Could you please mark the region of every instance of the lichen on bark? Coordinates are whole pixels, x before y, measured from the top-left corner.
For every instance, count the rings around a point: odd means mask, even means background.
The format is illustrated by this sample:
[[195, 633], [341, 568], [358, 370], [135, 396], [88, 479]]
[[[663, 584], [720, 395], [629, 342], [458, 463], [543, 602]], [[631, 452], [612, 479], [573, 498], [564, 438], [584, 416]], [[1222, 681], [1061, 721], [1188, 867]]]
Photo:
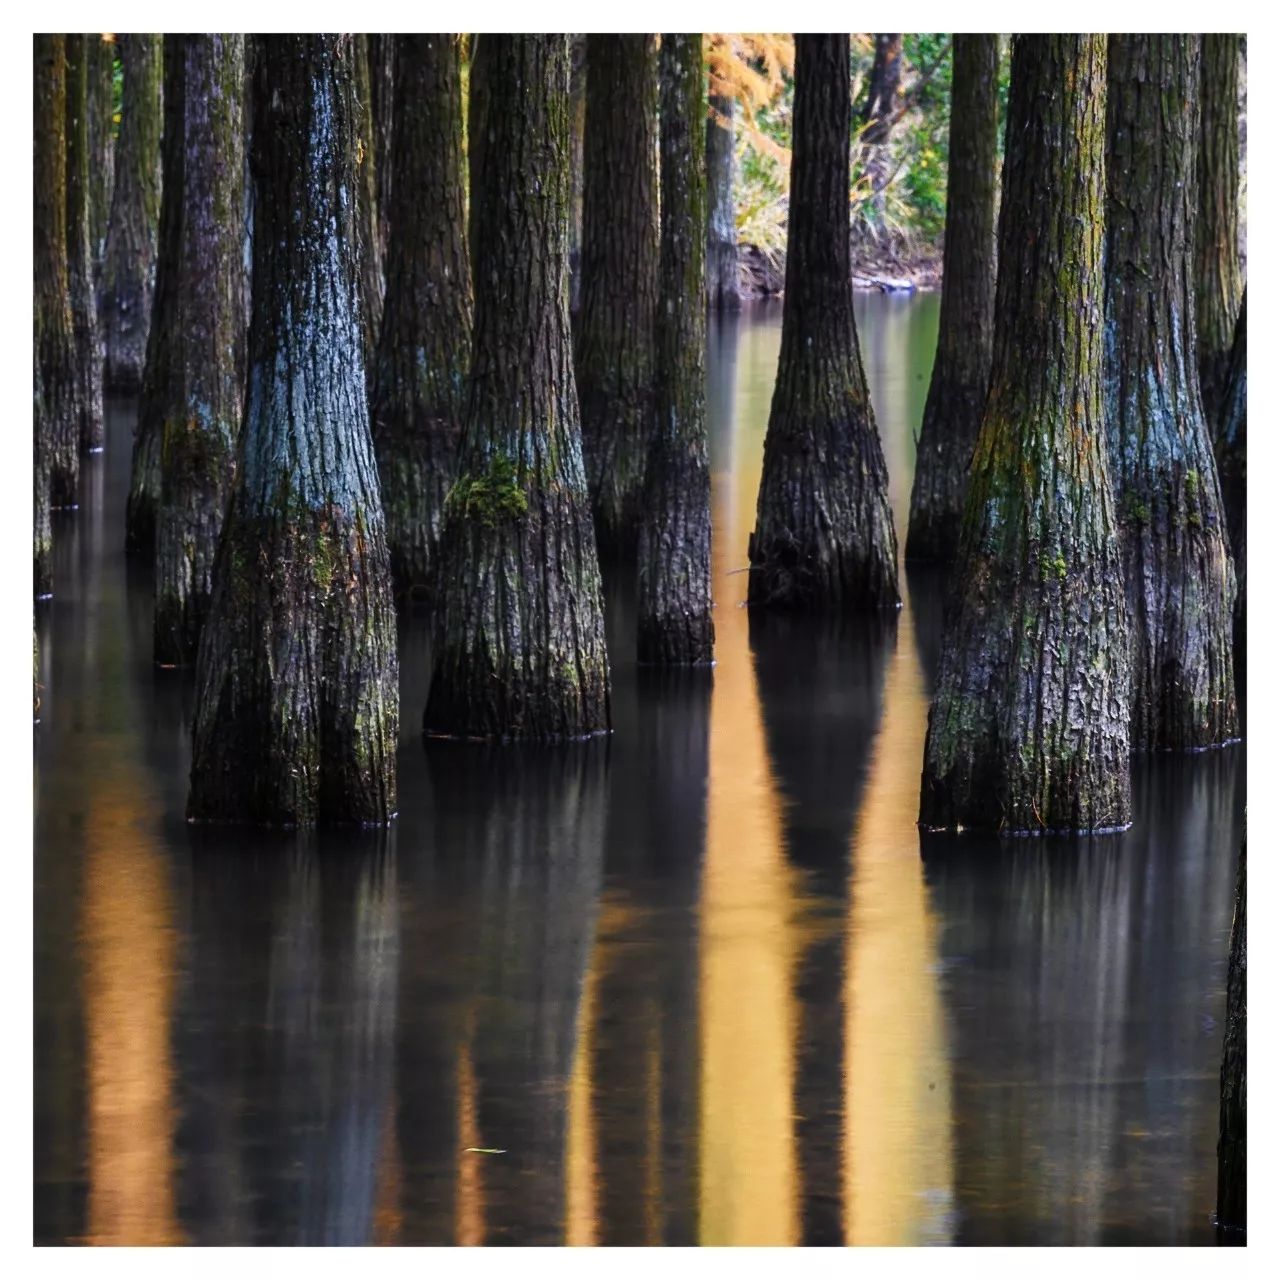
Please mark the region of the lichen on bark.
[[993, 372], [970, 478], [925, 749], [919, 822], [929, 829], [977, 828], [1015, 832], [1112, 829], [1129, 823], [1129, 640], [1123, 575], [1102, 414], [1103, 242], [1106, 66], [1106, 36], [1015, 36], [1001, 210]]
[[796, 88], [785, 292], [780, 356], [765, 445], [755, 529], [748, 548], [751, 565], [748, 600], [751, 605], [828, 612], [898, 605], [897, 546], [888, 498], [887, 472], [863, 369], [854, 319], [849, 237], [850, 75], [847, 35], [796, 36]]
[[[475, 309], [472, 373], [456, 485], [469, 491], [475, 480], [495, 476], [494, 497], [476, 519], [466, 502], [447, 502], [441, 544], [433, 672], [424, 720], [428, 735], [489, 739], [578, 738], [609, 729], [609, 682], [600, 581], [583, 461], [567, 302], [569, 173], [568, 41], [564, 35], [498, 35], [484, 34], [471, 67], [473, 102], [483, 102], [482, 118], [471, 117], [471, 206]], [[503, 499], [514, 485], [524, 498], [524, 509]]]
[[251, 169], [258, 192], [247, 401], [233, 490], [215, 565], [212, 599], [197, 662], [189, 818], [279, 825], [331, 822], [384, 823], [395, 815], [398, 690], [395, 625], [384, 525], [367, 410], [359, 313], [353, 46], [346, 36], [257, 36]]
[[937, 349], [917, 447], [906, 548], [906, 559], [948, 563], [956, 553], [968, 470], [981, 421], [990, 371], [995, 299], [995, 229], [998, 163], [997, 126], [1000, 36], [984, 34], [954, 36], [942, 294]]
[[712, 662], [714, 634], [710, 577], [711, 511], [705, 395], [706, 307], [705, 298], [706, 190], [703, 119], [705, 114], [700, 35], [663, 34], [660, 58], [661, 229], [656, 340], [656, 415], [647, 466], [638, 553], [638, 661], [666, 665], [694, 665]]

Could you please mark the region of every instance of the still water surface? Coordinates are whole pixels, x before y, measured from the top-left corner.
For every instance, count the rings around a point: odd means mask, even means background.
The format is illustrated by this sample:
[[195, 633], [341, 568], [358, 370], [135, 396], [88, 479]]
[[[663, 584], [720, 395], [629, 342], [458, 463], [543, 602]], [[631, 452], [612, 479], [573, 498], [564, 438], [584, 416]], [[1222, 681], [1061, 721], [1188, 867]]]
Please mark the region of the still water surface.
[[[127, 567], [121, 550], [133, 406], [111, 410], [106, 455], [86, 461], [84, 505], [56, 526], [57, 598], [39, 612], [43, 721], [35, 733], [35, 1239], [43, 1243], [912, 1244], [1211, 1243], [1225, 962], [1244, 800], [1244, 748], [1136, 762], [1134, 828], [1097, 840], [922, 840], [913, 824], [941, 613], [937, 578], [908, 574], [899, 616], [829, 625], [748, 614], [744, 566], [780, 336], [780, 310], [769, 308], [712, 328], [710, 370], [717, 658], [714, 674], [662, 680], [635, 668], [632, 584], [607, 583], [616, 730], [609, 741], [540, 751], [422, 744], [418, 730], [427, 687], [427, 618], [401, 620], [400, 818], [391, 833], [284, 836], [191, 830], [182, 822], [189, 755], [190, 678], [152, 670], [150, 581]], [[858, 298], [863, 351], [884, 441], [901, 540], [937, 322], [937, 298]]]

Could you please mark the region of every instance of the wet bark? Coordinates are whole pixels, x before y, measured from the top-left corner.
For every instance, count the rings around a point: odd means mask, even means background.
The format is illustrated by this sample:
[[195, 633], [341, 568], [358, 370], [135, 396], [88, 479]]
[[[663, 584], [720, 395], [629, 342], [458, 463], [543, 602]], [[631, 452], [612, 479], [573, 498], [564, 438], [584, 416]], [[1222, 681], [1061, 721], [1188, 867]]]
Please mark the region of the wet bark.
[[78, 437], [81, 451], [100, 451], [104, 438], [102, 388], [103, 364], [98, 329], [90, 223], [90, 160], [88, 126], [89, 46], [94, 36], [67, 35], [66, 153], [67, 247], [68, 273], [77, 364]]
[[847, 35], [796, 37], [796, 84], [786, 276], [781, 351], [766, 439], [755, 530], [749, 548], [751, 567], [748, 602], [757, 605], [827, 612], [895, 606], [898, 602], [896, 539], [888, 500], [886, 468], [862, 365], [854, 318], [848, 226], [850, 77]]
[[357, 178], [357, 217], [361, 291], [361, 318], [366, 372], [371, 372], [374, 366], [383, 307], [384, 285], [383, 263], [379, 230], [378, 183], [376, 152], [376, 124], [373, 112], [373, 95], [370, 56], [370, 37], [358, 34], [353, 36], [355, 50], [356, 148]]
[[452, 35], [399, 36], [393, 163], [397, 170], [392, 188], [390, 246], [384, 319], [372, 378], [371, 412], [393, 577], [397, 592], [430, 586], [445, 498], [452, 481], [466, 404], [466, 381], [470, 360], [472, 295], [463, 186], [462, 107], [458, 40]]
[[568, 41], [564, 35], [510, 36], [484, 34], [472, 66], [472, 87], [484, 103], [481, 144], [472, 148], [471, 189], [475, 315], [472, 373], [458, 475], [445, 506], [433, 675], [424, 721], [426, 733], [471, 738], [569, 739], [609, 729], [610, 715], [601, 590], [583, 461], [567, 302], [569, 172]]
[[652, 420], [654, 363], [653, 333], [659, 235], [656, 154], [657, 106], [657, 48], [650, 34], [602, 35], [588, 35], [584, 170], [581, 302], [574, 329], [575, 371], [581, 404], [583, 448], [601, 555], [617, 559], [634, 553]]
[[954, 36], [943, 282], [938, 342], [917, 450], [906, 551], [907, 560], [950, 562], [958, 544], [967, 475], [981, 421], [990, 371], [994, 324], [999, 36], [984, 34]]
[[1247, 401], [1247, 298], [1243, 294], [1235, 331], [1218, 432], [1217, 460], [1228, 533], [1235, 565], [1236, 593], [1234, 609], [1237, 641], [1243, 641], [1246, 593], [1246, 525], [1247, 503], [1246, 471]]
[[386, 823], [395, 812], [398, 691], [395, 622], [383, 518], [366, 403], [360, 322], [356, 179], [355, 44], [346, 36], [264, 36], [255, 51], [252, 176], [258, 191], [247, 402], [232, 494], [214, 570], [213, 592], [197, 664], [189, 818], [265, 824]]
[[156, 294], [153, 351], [163, 343], [163, 382], [148, 385], [151, 427], [158, 442], [159, 508], [156, 516], [154, 658], [162, 666], [193, 663], [211, 596], [215, 553], [235, 469], [235, 445], [240, 429], [245, 344], [243, 299], [244, 173], [244, 36], [214, 34], [165, 37], [165, 112], [162, 271], [172, 275], [172, 287]]
[[65, 36], [33, 36], [34, 59], [33, 298], [37, 401], [43, 410], [35, 416], [43, 458], [48, 470], [48, 504], [53, 509], [76, 506], [79, 476], [79, 379], [68, 265], [66, 108], [67, 86]]
[[1002, 202], [992, 378], [970, 478], [925, 751], [919, 822], [930, 829], [976, 828], [1017, 832], [1109, 829], [1129, 823], [1129, 643], [1122, 560], [1112, 496], [1102, 409], [1103, 247], [1106, 63], [1105, 36], [1015, 36]]
[[90, 237], [95, 288], [100, 280], [114, 184], [113, 85], [116, 44], [102, 39], [100, 34], [95, 33], [85, 36], [88, 65], [87, 116], [89, 163]]
[[863, 128], [860, 135], [861, 166], [870, 181], [872, 193], [871, 204], [878, 222], [883, 221], [885, 201], [882, 193], [890, 178], [890, 157], [888, 148], [896, 109], [902, 69], [902, 33], [875, 35], [875, 51], [867, 98], [862, 111]]
[[638, 556], [638, 661], [666, 665], [706, 664], [712, 661], [714, 636], [710, 574], [711, 533], [710, 484], [705, 397], [706, 307], [704, 295], [706, 227], [705, 105], [700, 34], [684, 35], [664, 34], [660, 57], [661, 232], [656, 333], [656, 414], [646, 472]]
[[105, 381], [108, 389], [136, 394], [142, 386], [155, 278], [161, 187], [162, 81], [162, 36], [149, 34], [125, 34], [120, 39], [124, 75], [122, 117], [116, 145], [114, 186], [101, 283], [101, 315], [105, 355]]
[[705, 133], [707, 200], [706, 260], [708, 305], [714, 308], [733, 310], [741, 307], [741, 299], [734, 191], [734, 124], [736, 101], [731, 97], [710, 94]]
[[1218, 1150], [1217, 1221], [1220, 1227], [1243, 1229], [1247, 1226], [1247, 1134], [1246, 1113], [1247, 1003], [1246, 871], [1246, 843], [1242, 841], [1239, 857], [1227, 977], [1226, 1017], [1220, 1085], [1220, 1120]]
[[1240, 36], [1229, 34], [1204, 34], [1199, 83], [1200, 115], [1196, 177], [1195, 277], [1198, 360], [1203, 402], [1211, 423], [1217, 425], [1228, 368], [1236, 318], [1244, 287], [1239, 261], [1239, 144], [1238, 111]]
[[1131, 749], [1193, 749], [1221, 743], [1234, 735], [1237, 725], [1231, 647], [1231, 612], [1235, 587], [1210, 431], [1202, 407], [1195, 364], [1194, 234], [1195, 98], [1200, 50], [1196, 36], [1111, 36], [1108, 52], [1108, 150], [1106, 316], [1104, 394], [1112, 477], [1125, 563], [1132, 648]]

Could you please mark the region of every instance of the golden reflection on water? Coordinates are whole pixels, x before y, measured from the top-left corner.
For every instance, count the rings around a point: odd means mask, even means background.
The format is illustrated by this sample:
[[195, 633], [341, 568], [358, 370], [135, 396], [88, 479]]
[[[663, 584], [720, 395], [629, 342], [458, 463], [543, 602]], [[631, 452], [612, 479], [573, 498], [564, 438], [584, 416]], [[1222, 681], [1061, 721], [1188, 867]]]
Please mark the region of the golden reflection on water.
[[[565, 1243], [571, 1246], [595, 1246], [598, 1242], [596, 1140], [593, 1098], [594, 1027], [596, 1013], [597, 969], [601, 961], [601, 946], [598, 940], [590, 954], [579, 1005], [573, 1066], [569, 1086], [566, 1150]], [[602, 904], [600, 931], [606, 913]]]
[[846, 1243], [861, 1245], [949, 1244], [952, 1183], [950, 1063], [937, 966], [937, 922], [928, 901], [916, 829], [910, 819], [916, 808], [928, 705], [907, 602], [901, 612], [895, 647], [887, 671], [883, 716], [852, 840], [853, 873], [849, 883], [845, 979], [844, 1219]]
[[140, 771], [126, 758], [99, 753], [93, 770], [86, 772], [87, 802], [82, 928], [86, 1033], [88, 1114], [88, 1243], [154, 1245], [181, 1243], [183, 1236], [176, 1218], [173, 1153], [174, 1111], [170, 1033], [177, 955], [169, 870], [164, 860], [137, 830], [137, 797], [148, 792]]
[[485, 1147], [479, 1127], [477, 1111], [477, 1083], [472, 1046], [474, 1031], [473, 1024], [460, 1040], [456, 1073], [456, 1094], [458, 1101], [458, 1145], [455, 1206], [455, 1243], [461, 1246], [479, 1246], [485, 1244], [485, 1198], [482, 1170], [483, 1155], [466, 1149]]

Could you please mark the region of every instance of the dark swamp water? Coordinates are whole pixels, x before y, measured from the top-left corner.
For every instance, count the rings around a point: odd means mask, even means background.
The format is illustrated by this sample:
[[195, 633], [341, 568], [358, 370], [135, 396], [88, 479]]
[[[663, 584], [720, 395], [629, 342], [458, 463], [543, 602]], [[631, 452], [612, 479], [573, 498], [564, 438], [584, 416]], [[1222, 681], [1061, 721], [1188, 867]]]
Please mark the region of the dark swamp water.
[[[150, 581], [127, 570], [122, 551], [132, 405], [111, 412], [107, 453], [86, 463], [85, 502], [56, 528], [57, 599], [39, 610], [43, 720], [35, 732], [35, 1238], [38, 1242], [683, 1244], [1211, 1243], [1224, 986], [1234, 869], [1243, 818], [1245, 749], [1135, 761], [1135, 826], [1125, 835], [1093, 840], [999, 841], [966, 837], [922, 850], [914, 819], [940, 612], [938, 580], [912, 573], [898, 618], [833, 627], [752, 616], [739, 605], [779, 337], [776, 309], [712, 328], [710, 369], [718, 666], [702, 678], [658, 681], [636, 672], [630, 586], [608, 583], [616, 729], [610, 741], [540, 752], [423, 745], [418, 732], [427, 685], [427, 619], [401, 620], [400, 819], [389, 834], [294, 837], [189, 830], [184, 823], [190, 679], [151, 669]], [[888, 459], [900, 540], [937, 322], [937, 299], [859, 298], [860, 333]]]

